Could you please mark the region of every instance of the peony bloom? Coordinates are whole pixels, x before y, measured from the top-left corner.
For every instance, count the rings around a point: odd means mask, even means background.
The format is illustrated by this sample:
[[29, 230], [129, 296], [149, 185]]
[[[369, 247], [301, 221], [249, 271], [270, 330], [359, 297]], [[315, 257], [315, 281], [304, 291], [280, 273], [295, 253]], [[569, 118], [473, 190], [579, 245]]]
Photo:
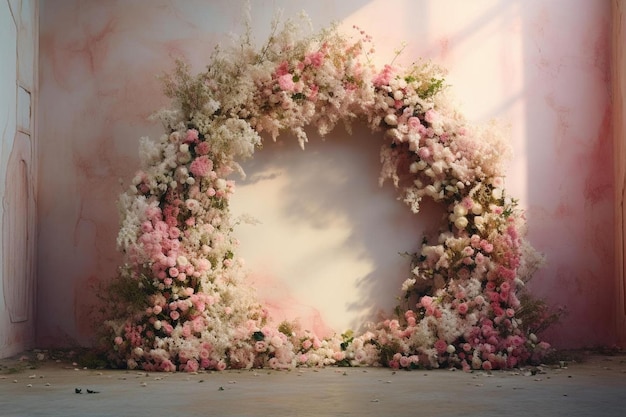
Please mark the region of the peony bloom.
[[209, 157], [205, 155], [195, 158], [191, 164], [189, 169], [192, 174], [196, 177], [207, 177], [213, 169], [213, 163]]

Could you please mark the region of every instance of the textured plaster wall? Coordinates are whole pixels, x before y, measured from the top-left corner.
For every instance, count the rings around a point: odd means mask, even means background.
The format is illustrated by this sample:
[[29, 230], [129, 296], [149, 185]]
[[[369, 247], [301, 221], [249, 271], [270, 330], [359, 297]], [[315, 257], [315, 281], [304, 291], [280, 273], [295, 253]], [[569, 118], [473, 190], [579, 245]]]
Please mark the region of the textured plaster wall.
[[37, 49], [38, 37], [37, 2], [26, 0], [0, 0], [0, 100], [0, 198], [2, 203], [0, 207], [1, 231], [0, 264], [0, 357], [8, 356], [33, 346], [35, 339], [35, 278], [36, 172], [34, 107], [37, 95]]
[[626, 208], [625, 204], [626, 190], [626, 82], [625, 72], [626, 68], [626, 0], [612, 0], [613, 22], [612, 68], [613, 84], [613, 126], [615, 149], [614, 157], [615, 163], [616, 250], [616, 289], [617, 309], [616, 313], [617, 325], [616, 332], [620, 345], [626, 345], [626, 245]]
[[[267, 36], [274, 9], [283, 8], [287, 17], [305, 9], [317, 29], [337, 20], [347, 32], [355, 24], [373, 36], [378, 48], [373, 58], [378, 65], [390, 62], [404, 40], [408, 45], [398, 60], [407, 63], [422, 57], [431, 58], [449, 70], [448, 80], [467, 118], [479, 124], [497, 118], [507, 127], [515, 157], [509, 163], [508, 190], [528, 212], [529, 240], [548, 257], [548, 265], [536, 275], [531, 290], [555, 305], [566, 305], [570, 313], [547, 337], [558, 346], [574, 347], [615, 343], [614, 200], [611, 119], [611, 3], [585, 0], [479, 0], [468, 2], [446, 0], [257, 1], [251, 1], [254, 31], [260, 41]], [[38, 343], [48, 346], [89, 343], [90, 325], [88, 314], [95, 301], [93, 285], [114, 275], [121, 258], [114, 249], [117, 227], [116, 196], [122, 189], [118, 179], [128, 181], [138, 165], [137, 149], [140, 136], [160, 134], [159, 127], [146, 120], [151, 112], [166, 104], [154, 75], [172, 68], [172, 57], [183, 57], [201, 69], [218, 41], [226, 41], [226, 34], [240, 30], [241, 1], [132, 1], [116, 2], [60, 0], [41, 3], [40, 130], [39, 244]], [[246, 164], [248, 180], [240, 182], [232, 210], [256, 216], [263, 224], [238, 228], [242, 251], [260, 294], [278, 318], [298, 318], [306, 326], [325, 332], [346, 330], [393, 306], [398, 286], [407, 276], [407, 261], [397, 253], [417, 249], [423, 231], [438, 228], [437, 206], [416, 217], [395, 200], [391, 187], [378, 188], [377, 138], [358, 126], [352, 138], [339, 129], [323, 141], [313, 135], [306, 151], [300, 151], [293, 137], [268, 145]]]

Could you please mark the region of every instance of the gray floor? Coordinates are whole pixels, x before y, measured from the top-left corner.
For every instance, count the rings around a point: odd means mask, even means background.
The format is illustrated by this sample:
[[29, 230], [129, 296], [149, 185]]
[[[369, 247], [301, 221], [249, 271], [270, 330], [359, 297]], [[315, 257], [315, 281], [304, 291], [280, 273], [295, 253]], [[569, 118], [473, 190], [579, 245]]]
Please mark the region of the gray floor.
[[69, 362], [40, 361], [33, 370], [24, 364], [0, 361], [0, 416], [131, 416], [135, 417], [186, 416], [505, 416], [626, 416], [626, 355], [611, 356], [591, 356], [580, 362], [524, 370], [464, 373], [460, 371], [438, 370], [406, 372], [375, 368], [332, 368], [283, 371], [256, 370], [190, 374], [178, 373], [170, 374], [123, 371], [82, 369]]

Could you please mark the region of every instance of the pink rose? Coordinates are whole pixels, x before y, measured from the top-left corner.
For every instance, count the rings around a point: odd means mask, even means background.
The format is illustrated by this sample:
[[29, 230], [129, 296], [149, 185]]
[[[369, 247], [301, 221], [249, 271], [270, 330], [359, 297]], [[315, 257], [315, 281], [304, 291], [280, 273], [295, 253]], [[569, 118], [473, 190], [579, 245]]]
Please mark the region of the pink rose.
[[441, 354], [445, 352], [446, 352], [447, 346], [447, 344], [445, 340], [441, 339], [438, 339], [434, 346], [438, 353]]
[[412, 363], [410, 358], [405, 356], [402, 356], [399, 361], [400, 365], [400, 367], [404, 368], [408, 368], [411, 364]]
[[467, 303], [460, 303], [457, 308], [459, 314], [464, 315], [468, 312], [468, 307]]
[[411, 130], [412, 129], [417, 130], [421, 126], [421, 122], [418, 117], [411, 116], [407, 121], [407, 124]]
[[216, 370], [221, 371], [225, 370], [227, 366], [225, 362], [222, 360], [221, 360], [216, 364], [215, 368]]
[[278, 78], [278, 82], [281, 89], [281, 90], [290, 92], [294, 91], [295, 85], [294, 81], [293, 80], [293, 76], [289, 73], [283, 75]]
[[437, 122], [439, 119], [439, 115], [435, 110], [431, 109], [426, 112], [424, 117], [427, 122], [432, 124], [433, 123]]
[[254, 348], [257, 353], [261, 353], [266, 351], [267, 350], [267, 346], [266, 342], [262, 341], [257, 341]]
[[421, 300], [420, 299], [421, 306], [425, 307], [429, 307], [432, 303], [433, 301], [432, 297], [428, 296], [423, 296]]

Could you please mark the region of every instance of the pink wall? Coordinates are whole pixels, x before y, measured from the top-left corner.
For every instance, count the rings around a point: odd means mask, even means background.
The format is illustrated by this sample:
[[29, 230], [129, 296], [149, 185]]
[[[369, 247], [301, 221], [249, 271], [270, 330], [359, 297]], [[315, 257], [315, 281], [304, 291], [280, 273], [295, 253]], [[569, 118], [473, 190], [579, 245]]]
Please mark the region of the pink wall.
[[617, 40], [612, 45], [612, 77], [614, 152], [615, 170], [615, 187], [614, 187], [616, 214], [616, 291], [617, 309], [616, 314], [618, 343], [622, 346], [626, 345], [626, 249], [625, 245], [626, 223], [626, 136], [626, 74], [626, 0], [612, 0], [613, 30], [613, 39]]
[[[289, 17], [305, 8], [317, 29], [336, 19], [347, 32], [355, 24], [373, 36], [379, 48], [373, 60], [381, 65], [393, 59], [395, 48], [405, 41], [409, 44], [399, 60], [408, 63], [420, 57], [431, 58], [450, 70], [448, 79], [465, 113], [478, 124], [496, 118], [509, 128], [515, 158], [510, 162], [508, 189], [528, 211], [529, 239], [549, 260], [532, 283], [533, 292], [554, 304], [565, 304], [570, 313], [548, 336], [558, 346], [574, 347], [614, 343], [614, 236], [610, 82], [610, 3], [583, 0], [541, 1], [401, 1], [366, 0], [302, 2], [261, 0], [252, 2], [253, 25], [259, 41], [267, 35], [274, 8], [282, 6]], [[172, 56], [183, 56], [201, 69], [216, 42], [225, 40], [226, 33], [240, 30], [240, 1], [176, 1], [112, 2], [64, 0], [41, 4], [40, 128], [39, 249], [38, 343], [49, 346], [89, 342], [89, 312], [95, 301], [93, 285], [114, 275], [121, 259], [114, 249], [117, 226], [116, 198], [121, 189], [118, 179], [128, 181], [138, 165], [137, 149], [140, 136], [160, 134], [160, 129], [145, 119], [154, 110], [166, 104], [154, 75], [172, 68]], [[256, 229], [241, 227], [242, 255], [248, 259], [261, 296], [268, 300], [276, 313], [314, 326], [341, 331], [392, 305], [397, 286], [404, 280], [402, 259], [396, 253], [417, 248], [421, 231], [433, 227], [436, 213], [415, 218], [393, 199], [392, 189], [375, 190], [377, 172], [375, 147], [357, 143], [366, 133], [350, 138], [340, 131], [300, 152], [286, 137], [284, 144], [269, 146], [247, 165], [249, 181], [240, 183], [233, 209], [237, 212], [249, 212], [264, 223]], [[323, 183], [310, 170], [324, 173]]]

